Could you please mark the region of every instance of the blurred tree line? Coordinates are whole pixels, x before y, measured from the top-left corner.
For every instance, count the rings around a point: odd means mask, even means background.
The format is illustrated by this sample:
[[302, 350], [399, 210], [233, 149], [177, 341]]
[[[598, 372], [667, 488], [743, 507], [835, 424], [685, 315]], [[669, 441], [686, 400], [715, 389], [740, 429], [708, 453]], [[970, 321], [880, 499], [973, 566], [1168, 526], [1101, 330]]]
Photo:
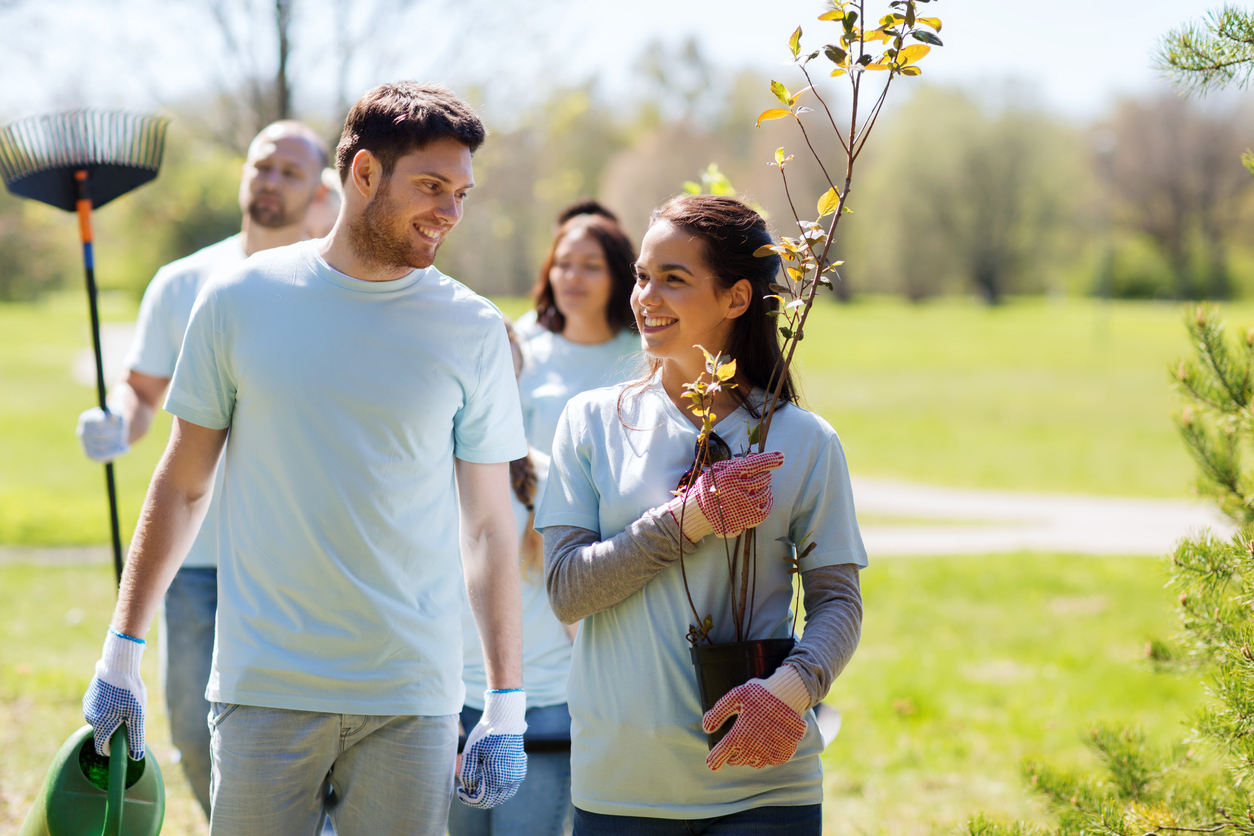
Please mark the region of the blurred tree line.
[[[1233, 102], [1201, 104], [1169, 94], [1120, 102], [1094, 124], [1077, 125], [1033, 105], [1030, 94], [1012, 86], [978, 92], [933, 86], [920, 79], [883, 118], [881, 140], [870, 149], [837, 248], [847, 262], [839, 290], [843, 299], [857, 293], [896, 293], [917, 301], [944, 294], [970, 293], [993, 304], [1008, 294], [1059, 293], [1173, 299], [1254, 295], [1253, 181], [1240, 163], [1254, 125]], [[776, 226], [789, 216], [777, 173], [769, 165], [780, 134], [753, 126], [756, 116], [769, 102], [768, 79], [748, 71], [733, 75], [710, 65], [694, 40], [677, 46], [653, 45], [636, 58], [637, 94], [627, 102], [592, 83], [553, 90], [538, 104], [495, 118], [490, 102], [482, 109], [493, 135], [476, 156], [476, 187], [461, 226], [446, 243], [436, 265], [484, 294], [519, 294], [528, 291], [549, 244], [554, 216], [569, 201], [593, 195], [618, 212], [632, 237], [642, 236], [650, 211], [715, 162], [738, 190], [763, 206]], [[246, 136], [226, 97], [177, 108], [162, 173], [154, 183], [99, 212], [99, 281], [140, 294], [158, 266], [238, 230], [237, 186]], [[0, 300], [25, 300], [80, 278], [72, 219], [5, 195], [0, 196]], [[799, 193], [818, 192], [819, 176], [799, 158], [793, 169]], [[303, 115], [334, 144], [339, 117]], [[490, 98], [472, 88], [461, 89], [473, 103]]]

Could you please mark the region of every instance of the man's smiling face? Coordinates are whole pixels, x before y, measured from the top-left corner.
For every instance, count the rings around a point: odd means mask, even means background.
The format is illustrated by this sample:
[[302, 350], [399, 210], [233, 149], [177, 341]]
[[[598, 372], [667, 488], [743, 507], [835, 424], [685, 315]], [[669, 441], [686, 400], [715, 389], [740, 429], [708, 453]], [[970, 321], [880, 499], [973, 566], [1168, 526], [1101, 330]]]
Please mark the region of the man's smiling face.
[[390, 176], [382, 179], [361, 216], [349, 227], [353, 246], [360, 257], [383, 266], [425, 268], [431, 266], [441, 243], [462, 216], [464, 200], [469, 189], [474, 186], [471, 151], [456, 139], [446, 137], [435, 141], [398, 159]]

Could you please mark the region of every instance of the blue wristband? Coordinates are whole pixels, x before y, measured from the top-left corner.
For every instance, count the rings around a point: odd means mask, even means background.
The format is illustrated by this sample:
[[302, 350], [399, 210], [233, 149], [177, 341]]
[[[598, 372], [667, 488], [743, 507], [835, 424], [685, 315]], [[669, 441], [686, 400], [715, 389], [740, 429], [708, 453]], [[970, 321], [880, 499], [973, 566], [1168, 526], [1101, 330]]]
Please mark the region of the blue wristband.
[[488, 691], [488, 693], [499, 694], [518, 692], [524, 691], [524, 688], [511, 688], [507, 689], [492, 689]]
[[118, 637], [142, 645], [147, 644], [144, 640], [127, 635], [110, 628], [109, 633]]

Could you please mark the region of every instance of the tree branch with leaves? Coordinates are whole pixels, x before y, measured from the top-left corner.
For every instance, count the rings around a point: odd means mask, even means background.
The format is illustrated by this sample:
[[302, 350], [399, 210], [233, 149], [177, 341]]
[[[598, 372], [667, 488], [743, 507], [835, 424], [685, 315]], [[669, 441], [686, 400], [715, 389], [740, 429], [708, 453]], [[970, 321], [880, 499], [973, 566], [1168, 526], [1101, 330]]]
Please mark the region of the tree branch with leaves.
[[[833, 289], [842, 262], [831, 260], [831, 250], [841, 218], [852, 209], [848, 206], [857, 162], [871, 136], [895, 78], [921, 76], [919, 64], [934, 46], [942, 46], [940, 19], [918, 15], [918, 8], [933, 0], [892, 0], [874, 26], [867, 26], [867, 0], [835, 0], [833, 8], [819, 16], [819, 21], [835, 29], [833, 42], [803, 55], [800, 25], [787, 41], [792, 65], [798, 67], [807, 85], [794, 94], [780, 81], [771, 81], [770, 89], [780, 105], [763, 111], [756, 124], [790, 118], [798, 129], [806, 151], [817, 164], [828, 187], [816, 200], [816, 218], [801, 218], [785, 168], [795, 158], [780, 147], [770, 164], [779, 170], [792, 219], [800, 231], [797, 236], [782, 236], [756, 253], [759, 257], [780, 256], [785, 270], [778, 283], [772, 283], [767, 315], [776, 318], [781, 338], [781, 356], [771, 375], [762, 416], [749, 432], [750, 445], [764, 453], [772, 422], [799, 345], [805, 335], [805, 325], [820, 288]], [[729, 554], [729, 581], [736, 641], [746, 640], [752, 625], [757, 552], [756, 530], [750, 529], [740, 534]], [[815, 84], [812, 69], [821, 65], [820, 55], [830, 64], [829, 77], [844, 79], [850, 94], [849, 111], [840, 118]], [[817, 149], [811, 132], [831, 129], [844, 155], [828, 161]], [[790, 572], [798, 572], [800, 559], [816, 544], [788, 544]], [[688, 633], [692, 642], [709, 641], [710, 625], [699, 617]], [[708, 433], [702, 433], [694, 466], [709, 460]], [[719, 368], [716, 358], [707, 372], [716, 380]], [[809, 97], [815, 101], [817, 110], [801, 103]], [[832, 175], [843, 163], [843, 178]]]

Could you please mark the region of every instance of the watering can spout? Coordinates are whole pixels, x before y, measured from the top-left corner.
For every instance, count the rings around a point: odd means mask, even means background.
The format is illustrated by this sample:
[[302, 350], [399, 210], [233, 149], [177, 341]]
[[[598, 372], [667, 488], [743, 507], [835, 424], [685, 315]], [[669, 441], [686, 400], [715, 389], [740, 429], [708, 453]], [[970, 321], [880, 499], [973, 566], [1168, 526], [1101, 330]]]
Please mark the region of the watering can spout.
[[158, 836], [164, 817], [164, 786], [158, 765], [150, 752], [140, 761], [129, 760], [125, 732], [120, 728], [110, 740], [111, 754], [107, 760], [95, 753], [92, 728], [87, 724], [71, 735], [54, 757], [40, 792], [19, 832], [21, 836]]

